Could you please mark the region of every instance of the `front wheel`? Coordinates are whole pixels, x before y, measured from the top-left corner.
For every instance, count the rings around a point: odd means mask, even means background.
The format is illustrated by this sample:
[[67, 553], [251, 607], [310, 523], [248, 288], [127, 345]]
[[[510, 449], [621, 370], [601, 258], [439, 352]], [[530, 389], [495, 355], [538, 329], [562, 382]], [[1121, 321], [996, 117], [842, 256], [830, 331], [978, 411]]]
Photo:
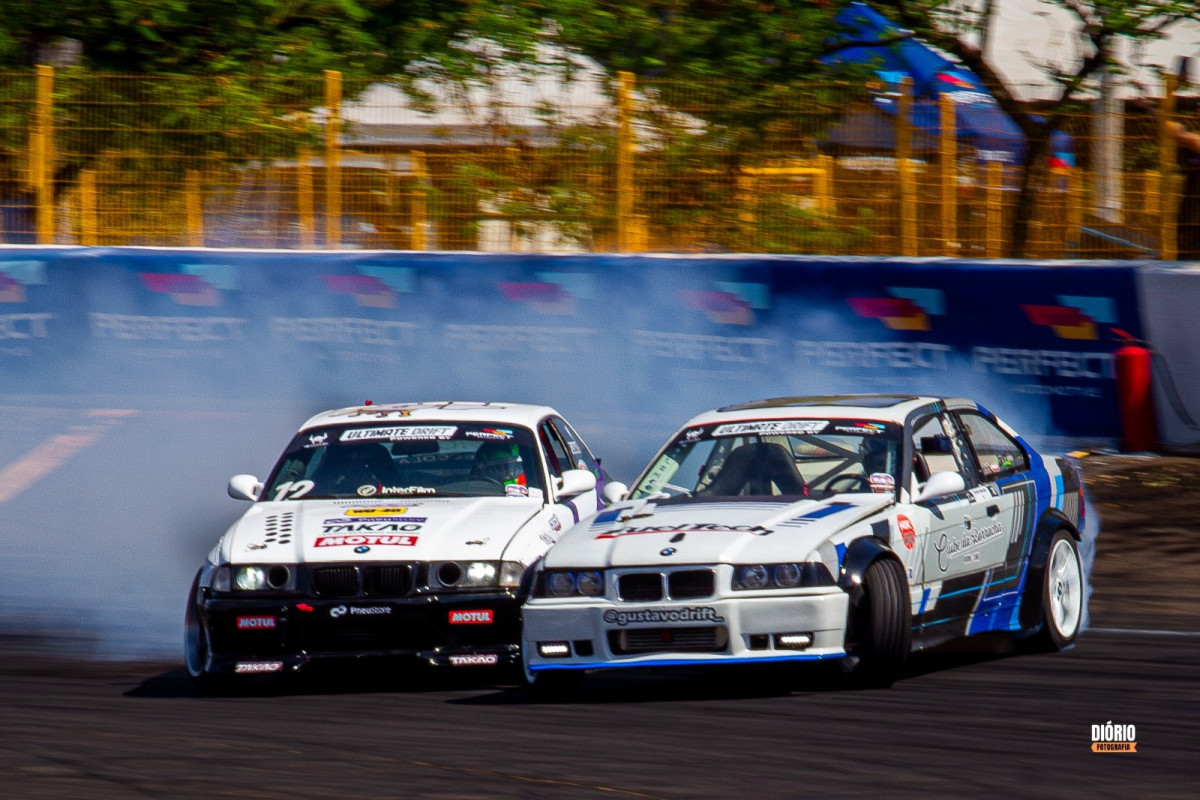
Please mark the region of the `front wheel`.
[[186, 670], [189, 678], [198, 691], [205, 693], [219, 692], [228, 688], [229, 683], [226, 677], [213, 674], [211, 670], [212, 657], [209, 633], [200, 611], [200, 593], [199, 584], [200, 576], [198, 572], [189, 593], [185, 615], [184, 657]]
[[858, 604], [851, 607], [848, 618], [846, 644], [847, 655], [841, 662], [842, 671], [857, 685], [887, 687], [896, 680], [911, 650], [911, 608], [905, 575], [900, 564], [890, 558], [878, 558], [868, 566], [862, 582], [863, 594]]
[[1059, 530], [1054, 535], [1050, 543], [1042, 590], [1042, 629], [1030, 640], [1031, 649], [1051, 652], [1065, 649], [1074, 643], [1082, 623], [1083, 609], [1083, 579], [1077, 545], [1069, 533]]

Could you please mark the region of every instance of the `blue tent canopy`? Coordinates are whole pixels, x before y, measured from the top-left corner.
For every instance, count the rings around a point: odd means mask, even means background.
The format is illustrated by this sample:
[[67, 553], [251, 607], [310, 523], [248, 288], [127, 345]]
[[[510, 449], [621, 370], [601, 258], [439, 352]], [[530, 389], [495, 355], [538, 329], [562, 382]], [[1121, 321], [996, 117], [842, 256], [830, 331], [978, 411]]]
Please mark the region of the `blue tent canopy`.
[[[913, 36], [885, 44], [848, 47], [826, 59], [827, 63], [857, 64], [872, 67], [881, 80], [893, 88], [889, 91], [876, 93], [873, 99], [874, 113], [867, 111], [852, 112], [830, 130], [825, 144], [860, 149], [892, 150], [895, 145], [894, 125], [889, 118], [898, 114], [897, 85], [905, 78], [912, 79], [912, 111], [913, 147], [916, 152], [935, 150], [940, 127], [939, 99], [947, 94], [955, 103], [957, 138], [974, 149], [977, 160], [1020, 164], [1024, 162], [1025, 137], [1014, 121], [1005, 113], [977, 76], [950, 56]], [[839, 22], [850, 29], [852, 41], [881, 41], [911, 34], [863, 2], [853, 2], [838, 15]], [[1074, 162], [1070, 137], [1058, 131], [1051, 137], [1056, 164], [1070, 167]]]

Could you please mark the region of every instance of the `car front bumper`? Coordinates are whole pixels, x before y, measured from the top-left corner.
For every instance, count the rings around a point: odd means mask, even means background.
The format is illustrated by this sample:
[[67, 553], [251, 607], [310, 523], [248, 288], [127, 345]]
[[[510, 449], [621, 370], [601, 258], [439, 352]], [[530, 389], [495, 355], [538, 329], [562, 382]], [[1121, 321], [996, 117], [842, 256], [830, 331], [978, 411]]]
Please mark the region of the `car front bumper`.
[[619, 603], [606, 600], [554, 600], [541, 598], [528, 602], [523, 609], [523, 648], [527, 671], [562, 670], [819, 660], [844, 657], [845, 627], [849, 602], [845, 591], [833, 587], [823, 590], [783, 595], [717, 598], [695, 602]]
[[520, 600], [508, 591], [454, 595], [336, 599], [290, 598], [286, 599], [206, 597], [199, 607], [209, 639], [210, 672], [218, 674], [294, 672], [316, 661], [378, 657], [412, 657], [436, 666], [511, 666], [519, 664]]

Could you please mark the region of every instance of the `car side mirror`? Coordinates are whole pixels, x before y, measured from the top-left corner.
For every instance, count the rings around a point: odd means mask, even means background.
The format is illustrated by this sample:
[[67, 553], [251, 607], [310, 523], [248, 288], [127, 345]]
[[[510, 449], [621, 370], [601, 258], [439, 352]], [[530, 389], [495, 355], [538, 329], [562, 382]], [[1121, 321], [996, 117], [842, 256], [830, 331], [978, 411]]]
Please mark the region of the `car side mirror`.
[[557, 495], [562, 498], [570, 498], [591, 490], [595, 489], [597, 482], [596, 476], [588, 470], [574, 469], [564, 470], [561, 477], [556, 480], [558, 487]]
[[924, 487], [914, 499], [914, 503], [926, 500], [958, 493], [965, 490], [965, 481], [960, 473], [952, 471], [941, 471], [933, 474], [926, 483]]
[[627, 497], [629, 490], [626, 484], [619, 482], [607, 482], [602, 492], [602, 498], [606, 505], [622, 501]]
[[237, 474], [230, 479], [227, 489], [228, 495], [235, 499], [253, 501], [257, 501], [263, 488], [262, 484], [256, 476], [248, 474]]

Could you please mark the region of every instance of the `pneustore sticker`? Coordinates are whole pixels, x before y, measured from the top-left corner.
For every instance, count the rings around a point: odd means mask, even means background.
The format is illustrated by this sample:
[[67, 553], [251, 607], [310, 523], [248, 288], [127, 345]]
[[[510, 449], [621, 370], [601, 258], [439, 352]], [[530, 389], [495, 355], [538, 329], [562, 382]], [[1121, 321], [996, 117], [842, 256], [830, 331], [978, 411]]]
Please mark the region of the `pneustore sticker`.
[[732, 423], [720, 425], [712, 432], [712, 436], [769, 435], [803, 435], [820, 433], [828, 427], [829, 422], [821, 420], [767, 420], [754, 422]]

